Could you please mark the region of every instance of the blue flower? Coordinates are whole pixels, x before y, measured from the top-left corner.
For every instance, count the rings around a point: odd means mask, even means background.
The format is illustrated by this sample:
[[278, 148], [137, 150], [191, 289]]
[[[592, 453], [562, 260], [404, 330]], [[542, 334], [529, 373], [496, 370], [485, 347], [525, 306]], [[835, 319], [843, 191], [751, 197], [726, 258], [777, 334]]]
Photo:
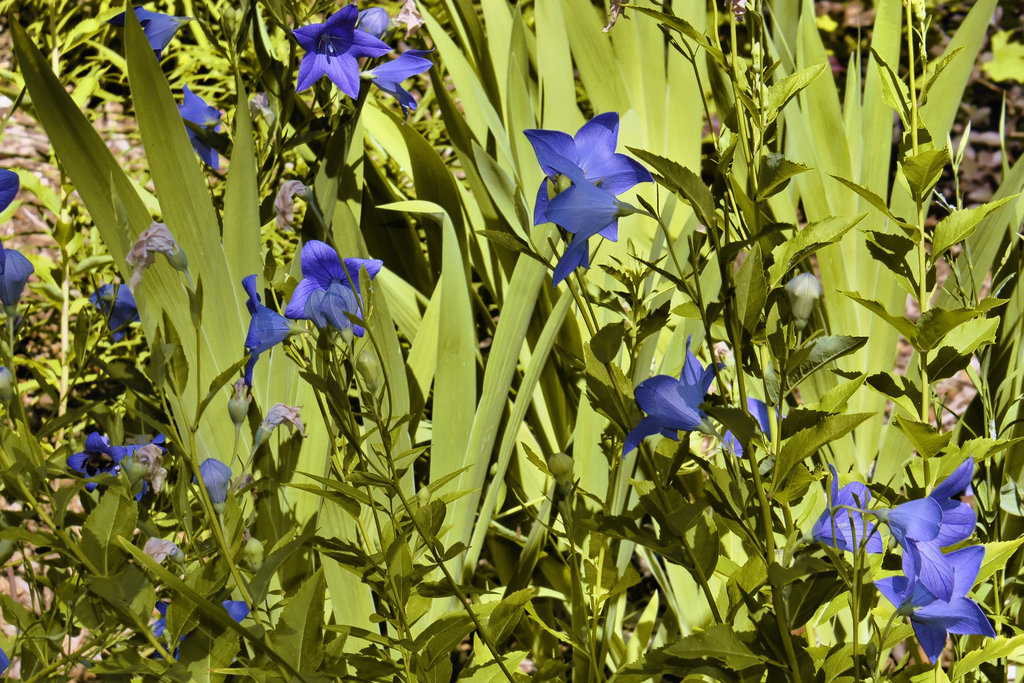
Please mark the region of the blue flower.
[[971, 506], [954, 498], [970, 487], [974, 465], [973, 458], [969, 458], [927, 496], [938, 502], [942, 512], [940, 529], [935, 539], [937, 545], [944, 547], [957, 543], [969, 537], [974, 531], [976, 524], [976, 513]]
[[261, 303], [261, 299], [257, 291], [256, 274], [245, 277], [242, 281], [243, 286], [248, 294], [247, 308], [252, 317], [245, 342], [245, 351], [251, 355], [246, 365], [244, 379], [247, 386], [252, 386], [252, 372], [260, 354], [284, 340], [290, 334], [292, 327], [291, 322], [281, 315]]
[[126, 326], [132, 322], [140, 320], [135, 300], [128, 286], [123, 285], [115, 287], [111, 284], [105, 284], [100, 287], [89, 297], [89, 301], [107, 317], [109, 327], [113, 334], [114, 341], [118, 341], [123, 338]]
[[[146, 38], [159, 59], [163, 50], [169, 43], [180, 26], [190, 21], [192, 17], [172, 16], [146, 10], [140, 7], [135, 7], [134, 11]], [[124, 26], [125, 13], [123, 12], [109, 20], [109, 24], [116, 26]]]
[[535, 224], [554, 222], [575, 235], [556, 269], [552, 279], [556, 285], [577, 267], [588, 265], [588, 239], [597, 234], [611, 240], [617, 240], [617, 219], [636, 211], [633, 207], [617, 200], [616, 196], [641, 182], [652, 182], [651, 174], [635, 160], [616, 152], [618, 129], [618, 113], [610, 112], [595, 117], [580, 128], [575, 137], [560, 131], [534, 129], [523, 131], [533, 146], [539, 163], [547, 176], [538, 189], [534, 215]]
[[369, 34], [377, 38], [382, 38], [389, 28], [391, 23], [390, 18], [386, 10], [380, 7], [371, 7], [358, 13], [356, 28]]
[[943, 601], [950, 599], [954, 583], [953, 570], [936, 541], [942, 521], [942, 509], [935, 499], [927, 497], [922, 499], [909, 501], [891, 509], [878, 509], [871, 511], [876, 517], [887, 524], [894, 538], [903, 549], [902, 562], [905, 575], [916, 575], [922, 584]]
[[0, 243], [0, 301], [6, 307], [16, 307], [29, 277], [34, 272], [34, 268], [29, 260], [22, 253], [9, 249], [5, 249]]
[[[178, 106], [179, 113], [185, 120], [195, 124], [200, 127], [216, 132], [220, 131], [221, 112], [208, 104], [200, 97], [189, 90], [188, 86], [183, 86], [183, 104]], [[213, 169], [219, 168], [219, 157], [217, 151], [200, 139], [190, 127], [186, 126], [186, 130], [193, 148], [204, 162]]]
[[12, 202], [16, 196], [20, 186], [19, 176], [15, 172], [5, 169], [0, 169], [0, 212], [4, 212]]
[[214, 505], [222, 504], [226, 501], [228, 489], [231, 481], [232, 470], [229, 466], [216, 459], [208, 458], [201, 463], [199, 467], [201, 477], [210, 499]]
[[240, 623], [250, 614], [250, 607], [243, 601], [224, 600], [222, 605], [234, 621]]
[[[224, 600], [222, 605], [232, 619], [240, 623], [248, 616], [250, 611], [248, 605], [243, 601]], [[160, 618], [150, 624], [151, 631], [156, 638], [161, 638], [166, 630], [166, 617], [169, 605], [168, 601], [157, 601], [155, 607], [160, 614]], [[180, 648], [176, 648], [174, 654], [175, 659], [178, 659]], [[188, 635], [187, 633], [179, 638], [179, 642], [183, 642]], [[156, 659], [160, 657], [159, 654], [155, 654]]]
[[692, 431], [706, 426], [707, 415], [699, 408], [714, 378], [714, 364], [703, 367], [700, 361], [689, 351], [690, 343], [688, 338], [686, 350], [686, 358], [679, 379], [666, 375], [655, 376], [641, 382], [635, 389], [635, 398], [638, 404], [647, 414], [626, 437], [623, 447], [623, 456], [637, 448], [644, 438], [658, 433], [678, 441], [678, 431]]
[[345, 94], [354, 99], [358, 97], [359, 85], [359, 67], [357, 59], [363, 57], [378, 57], [387, 54], [392, 48], [375, 36], [356, 28], [358, 13], [356, 3], [351, 3], [332, 15], [323, 23], [309, 25], [295, 30], [294, 34], [299, 43], [307, 53], [299, 65], [297, 91], [305, 90], [326, 74]]
[[301, 265], [304, 278], [296, 288], [284, 314], [289, 318], [311, 320], [320, 329], [329, 324], [340, 331], [351, 327], [355, 336], [363, 336], [364, 330], [361, 326], [352, 324], [345, 313], [356, 315], [360, 313], [361, 299], [359, 288], [359, 274], [361, 269], [365, 269], [371, 281], [382, 268], [383, 262], [375, 259], [344, 258], [344, 265], [335, 250], [324, 242], [312, 240], [304, 245], [301, 254]]
[[[559, 175], [567, 175], [566, 161], [581, 172], [587, 182], [617, 196], [641, 182], [653, 182], [650, 173], [638, 162], [625, 155], [616, 153], [619, 120], [617, 112], [609, 112], [595, 117], [583, 125], [574, 137], [561, 131], [534, 129], [524, 131], [534, 148], [538, 160], [547, 177], [539, 186], [535, 208], [535, 225], [554, 220], [546, 214], [549, 182], [557, 188]], [[612, 235], [609, 239], [615, 239], [613, 231], [609, 230]]]
[[833, 465], [828, 465], [832, 475], [832, 480], [828, 507], [819, 518], [812, 529], [812, 535], [815, 540], [838, 549], [852, 552], [859, 546], [863, 546], [867, 553], [883, 553], [883, 542], [874, 523], [867, 521], [861, 512], [871, 499], [871, 493], [863, 483], [856, 481], [850, 482], [840, 490], [838, 486], [838, 475]]
[[0, 650], [0, 674], [4, 671], [9, 667], [10, 663], [9, 657], [6, 654], [1, 648]]
[[[764, 402], [752, 397], [748, 397], [747, 402], [748, 412], [754, 416], [763, 434], [771, 439], [770, 419], [767, 406]], [[724, 450], [729, 453], [737, 457], [743, 457], [744, 453], [742, 445], [731, 431], [727, 431], [722, 440]]]
[[410, 111], [414, 111], [417, 105], [416, 101], [410, 93], [401, 86], [401, 82], [410, 77], [425, 72], [431, 68], [432, 62], [423, 56], [431, 53], [434, 50], [408, 50], [400, 55], [395, 59], [384, 63], [363, 73], [362, 77], [371, 79], [378, 88], [394, 97], [399, 101], [406, 120]]
[[966, 597], [977, 577], [984, 554], [983, 546], [972, 546], [948, 553], [945, 557], [949, 565], [953, 567], [954, 582], [949, 600], [940, 600], [914, 575], [885, 578], [875, 582], [875, 586], [903, 615], [908, 616], [919, 642], [932, 663], [936, 662], [945, 646], [947, 634], [974, 634], [995, 638], [995, 633], [988, 619], [977, 603]]
[[[120, 470], [120, 462], [145, 444], [135, 445], [111, 446], [107, 437], [97, 432], [92, 432], [87, 436], [84, 451], [73, 454], [67, 458], [67, 466], [72, 469], [89, 478], [104, 474], [117, 474]], [[161, 433], [155, 437], [150, 443], [161, 447], [166, 439]], [[93, 491], [98, 485], [94, 482], [90, 482], [86, 484], [87, 491]]]

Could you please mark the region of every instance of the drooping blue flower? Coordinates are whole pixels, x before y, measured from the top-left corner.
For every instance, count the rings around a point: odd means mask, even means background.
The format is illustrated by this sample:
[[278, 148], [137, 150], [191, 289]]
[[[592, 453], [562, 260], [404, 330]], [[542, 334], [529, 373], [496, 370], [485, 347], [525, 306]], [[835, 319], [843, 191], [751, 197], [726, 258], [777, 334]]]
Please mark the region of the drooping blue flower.
[[343, 265], [336, 251], [323, 241], [311, 240], [304, 245], [301, 254], [301, 265], [304, 278], [296, 288], [285, 310], [285, 316], [292, 319], [305, 319], [313, 321], [316, 326], [321, 329], [328, 324], [340, 331], [350, 327], [356, 336], [363, 336], [364, 330], [361, 326], [352, 324], [345, 313], [359, 315], [361, 306], [361, 295], [359, 289], [359, 272], [365, 269], [371, 281], [382, 268], [383, 262], [375, 259], [346, 258]]
[[89, 301], [107, 317], [109, 327], [113, 334], [114, 341], [118, 341], [123, 338], [127, 325], [140, 319], [134, 298], [128, 286], [124, 285], [116, 286], [108, 283], [101, 286], [89, 297]]
[[256, 274], [243, 278], [242, 283], [248, 295], [247, 308], [252, 317], [250, 323], [245, 343], [246, 352], [251, 354], [245, 369], [244, 379], [247, 386], [252, 386], [252, 373], [260, 354], [284, 340], [291, 333], [292, 323], [284, 317], [261, 303], [261, 297], [257, 291]]
[[635, 208], [615, 198], [640, 182], [652, 182], [651, 174], [633, 159], [615, 152], [618, 130], [618, 113], [610, 112], [598, 116], [585, 124], [574, 137], [560, 131], [537, 129], [523, 131], [533, 146], [539, 163], [547, 176], [538, 189], [534, 215], [535, 224], [554, 222], [573, 234], [570, 244], [553, 273], [553, 284], [557, 285], [577, 267], [589, 265], [589, 238], [598, 234], [613, 241], [617, 240], [617, 218], [636, 212]]
[[882, 539], [875, 524], [867, 520], [861, 510], [865, 509], [871, 498], [871, 493], [863, 483], [856, 481], [850, 482], [840, 490], [838, 486], [838, 475], [833, 465], [829, 465], [832, 477], [828, 508], [823, 512], [812, 529], [812, 535], [815, 540], [838, 549], [853, 552], [861, 545], [867, 553], [881, 553], [884, 549]]
[[969, 537], [974, 531], [976, 524], [976, 512], [971, 506], [953, 497], [970, 488], [974, 465], [973, 458], [969, 458], [927, 496], [938, 503], [942, 511], [941, 525], [934, 542], [942, 548], [959, 542]]
[[0, 169], [0, 213], [6, 210], [13, 201], [16, 196], [20, 186], [19, 176], [13, 171], [6, 169]]
[[214, 458], [208, 458], [201, 463], [199, 467], [201, 477], [211, 502], [215, 505], [222, 504], [226, 501], [228, 489], [231, 481], [232, 472], [229, 466]]
[[415, 111], [417, 104], [415, 98], [401, 86], [401, 82], [410, 77], [424, 72], [430, 69], [432, 62], [423, 56], [429, 54], [434, 50], [408, 50], [400, 55], [395, 59], [384, 63], [363, 73], [362, 77], [371, 79], [376, 86], [399, 101], [406, 120], [410, 111]]
[[[537, 225], [550, 221], [559, 223], [547, 214], [549, 181], [557, 190], [559, 175], [567, 175], [566, 161], [579, 170], [587, 182], [617, 196], [641, 182], [653, 182], [650, 173], [638, 162], [627, 156], [616, 152], [619, 118], [617, 112], [608, 112], [595, 117], [583, 125], [574, 137], [562, 131], [534, 129], [524, 131], [534, 148], [538, 161], [547, 177], [541, 184], [538, 190], [534, 216]], [[616, 234], [610, 229], [609, 234]]]
[[959, 634], [974, 634], [995, 638], [995, 633], [991, 624], [977, 603], [966, 597], [977, 577], [984, 555], [984, 546], [972, 546], [945, 554], [946, 562], [953, 567], [954, 582], [949, 600], [940, 600], [915, 575], [891, 577], [874, 582], [876, 587], [898, 609], [899, 613], [909, 618], [919, 642], [932, 663], [936, 662], [944, 649], [948, 633]]
[[150, 626], [152, 633], [156, 638], [160, 638], [166, 630], [166, 617], [169, 604], [167, 601], [158, 601], [155, 606], [155, 607], [160, 614], [160, 618], [153, 622]]
[[[97, 432], [92, 432], [86, 438], [84, 451], [73, 454], [67, 458], [67, 466], [88, 478], [94, 477], [101, 474], [117, 474], [120, 470], [120, 462], [146, 444], [117, 446], [112, 446], [107, 437]], [[164, 435], [159, 434], [150, 443], [159, 446], [163, 451]], [[94, 482], [90, 482], [86, 484], [87, 491], [93, 491], [98, 485]]]
[[931, 497], [909, 501], [890, 509], [881, 508], [871, 511], [877, 518], [886, 523], [895, 540], [903, 548], [902, 561], [905, 574], [917, 576], [919, 581], [941, 600], [948, 600], [952, 594], [954, 582], [953, 570], [936, 541], [942, 521], [942, 510], [938, 502]]
[[[167, 15], [147, 10], [135, 6], [134, 11], [147, 40], [155, 52], [158, 60], [161, 56], [162, 50], [167, 46], [180, 26], [192, 19], [191, 17]], [[116, 26], [124, 26], [125, 15], [123, 12], [108, 20], [110, 24]]]
[[222, 605], [234, 621], [241, 623], [250, 613], [250, 607], [243, 601], [223, 600]]
[[9, 657], [6, 654], [1, 648], [0, 650], [0, 674], [4, 671], [9, 667], [10, 663]]
[[[748, 397], [747, 402], [747, 407], [748, 411], [756, 420], [762, 432], [770, 439], [771, 437], [770, 418], [767, 406], [763, 401], [752, 397]], [[722, 437], [723, 447], [726, 452], [738, 457], [743, 457], [744, 450], [740, 442], [730, 430]]]
[[[191, 92], [187, 85], [183, 87], [183, 104], [179, 105], [178, 109], [182, 118], [202, 128], [216, 132], [220, 131], [221, 112], [214, 107], [210, 106], [199, 96]], [[214, 169], [219, 168], [219, 155], [215, 149], [200, 139], [192, 129], [186, 126], [186, 132], [195, 151], [208, 166]]]
[[354, 99], [358, 97], [359, 85], [359, 66], [357, 60], [363, 57], [381, 57], [393, 49], [374, 35], [356, 28], [358, 13], [356, 3], [351, 3], [332, 15], [323, 23], [313, 24], [295, 30], [294, 34], [299, 43], [307, 53], [299, 65], [297, 91], [303, 91], [325, 75], [347, 95]]
[[699, 408], [714, 378], [715, 369], [713, 363], [705, 367], [689, 350], [691, 340], [687, 339], [686, 358], [679, 379], [666, 375], [655, 376], [641, 382], [635, 389], [635, 398], [639, 406], [647, 414], [627, 436], [623, 446], [623, 456], [637, 448], [644, 438], [658, 433], [677, 441], [679, 431], [692, 431], [707, 426], [707, 415]]
[[380, 7], [372, 7], [359, 12], [356, 24], [356, 28], [369, 34], [379, 39], [381, 39], [390, 27], [391, 20], [386, 10]]
[[10, 249], [5, 249], [0, 243], [0, 301], [6, 307], [16, 307], [29, 277], [34, 272], [34, 268], [30, 261], [20, 252]]

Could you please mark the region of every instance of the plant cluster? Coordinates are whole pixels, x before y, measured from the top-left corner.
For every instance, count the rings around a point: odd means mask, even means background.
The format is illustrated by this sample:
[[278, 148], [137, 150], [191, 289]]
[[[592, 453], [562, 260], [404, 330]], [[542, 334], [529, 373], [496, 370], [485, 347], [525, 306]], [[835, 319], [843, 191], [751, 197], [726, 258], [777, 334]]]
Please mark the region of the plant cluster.
[[[854, 58], [839, 89], [811, 5], [795, 1], [610, 5], [608, 19], [585, 0], [404, 2], [402, 9], [277, 0], [120, 6], [59, 0], [47, 10], [24, 1], [8, 15], [17, 65], [14, 107], [44, 127], [61, 181], [55, 190], [31, 172], [0, 170], [0, 217], [32, 202], [47, 213], [53, 248], [0, 247], [4, 334], [0, 344], [0, 552], [11, 588], [0, 596], [2, 667], [31, 680], [90, 673], [146, 680], [445, 680], [1004, 681], [1024, 658], [1020, 441], [1021, 192], [1024, 165], [1009, 166], [993, 202], [966, 207], [955, 182], [967, 142], [948, 137], [996, 0], [979, 0], [937, 60], [928, 61], [931, 15], [921, 0], [878, 0], [869, 53]], [[144, 171], [115, 157], [96, 128], [98, 102], [118, 103], [139, 142]], [[963, 377], [974, 397], [958, 414], [938, 390], [950, 378]], [[34, 352], [52, 320], [59, 329], [55, 355]], [[900, 342], [911, 349], [906, 369], [894, 370]]]

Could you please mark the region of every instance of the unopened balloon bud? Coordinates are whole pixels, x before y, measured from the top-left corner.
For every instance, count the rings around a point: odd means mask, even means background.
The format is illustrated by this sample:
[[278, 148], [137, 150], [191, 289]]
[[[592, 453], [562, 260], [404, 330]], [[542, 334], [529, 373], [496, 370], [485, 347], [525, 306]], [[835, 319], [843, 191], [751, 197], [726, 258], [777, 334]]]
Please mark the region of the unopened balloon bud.
[[549, 470], [557, 482], [561, 486], [567, 486], [571, 485], [573, 481], [574, 461], [572, 457], [562, 452], [556, 452], [548, 458], [547, 465]]
[[252, 399], [250, 395], [244, 379], [239, 379], [234, 385], [232, 397], [228, 403], [228, 409], [229, 415], [234, 425], [240, 426], [245, 422], [250, 404]]
[[264, 547], [261, 541], [251, 536], [246, 543], [243, 550], [244, 556], [249, 565], [253, 571], [259, 571], [263, 564], [264, 558]]
[[376, 393], [379, 387], [380, 379], [380, 366], [375, 353], [368, 349], [364, 349], [359, 355], [356, 364], [357, 371], [363, 379], [367, 387], [371, 393]]
[[786, 284], [785, 288], [797, 328], [803, 328], [811, 314], [816, 303], [823, 293], [821, 282], [812, 273], [806, 272], [796, 276]]
[[6, 367], [0, 366], [0, 401], [5, 405], [9, 404], [13, 399], [15, 395], [15, 391], [16, 381], [12, 372]]

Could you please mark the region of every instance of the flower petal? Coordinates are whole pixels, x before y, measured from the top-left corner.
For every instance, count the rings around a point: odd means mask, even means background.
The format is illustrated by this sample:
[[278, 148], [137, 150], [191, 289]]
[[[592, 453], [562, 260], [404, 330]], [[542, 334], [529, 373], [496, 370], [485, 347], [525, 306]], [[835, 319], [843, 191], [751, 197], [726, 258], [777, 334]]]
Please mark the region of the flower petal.
[[303, 247], [300, 255], [302, 271], [305, 278], [310, 278], [317, 282], [321, 289], [326, 289], [333, 280], [346, 280], [347, 276], [342, 267], [340, 259], [337, 253], [330, 245], [318, 240], [310, 240]]
[[306, 314], [306, 310], [307, 300], [313, 292], [321, 292], [324, 288], [315, 280], [311, 278], [306, 278], [299, 282], [290, 300], [285, 309], [284, 315], [288, 318], [295, 320], [300, 319], [309, 319]]
[[617, 143], [619, 120], [617, 112], [609, 112], [596, 116], [582, 126], [574, 137], [574, 144], [577, 151], [576, 160], [588, 177], [592, 179], [591, 166], [605, 164], [607, 158], [614, 154]]
[[20, 183], [19, 176], [15, 172], [5, 169], [0, 169], [0, 212], [6, 210], [16, 196], [19, 189]]
[[524, 134], [533, 146], [538, 162], [547, 177], [553, 177], [559, 173], [551, 164], [562, 167], [567, 161], [574, 165], [576, 161], [576, 147], [571, 136], [564, 132], [560, 131], [540, 129], [526, 129]]

